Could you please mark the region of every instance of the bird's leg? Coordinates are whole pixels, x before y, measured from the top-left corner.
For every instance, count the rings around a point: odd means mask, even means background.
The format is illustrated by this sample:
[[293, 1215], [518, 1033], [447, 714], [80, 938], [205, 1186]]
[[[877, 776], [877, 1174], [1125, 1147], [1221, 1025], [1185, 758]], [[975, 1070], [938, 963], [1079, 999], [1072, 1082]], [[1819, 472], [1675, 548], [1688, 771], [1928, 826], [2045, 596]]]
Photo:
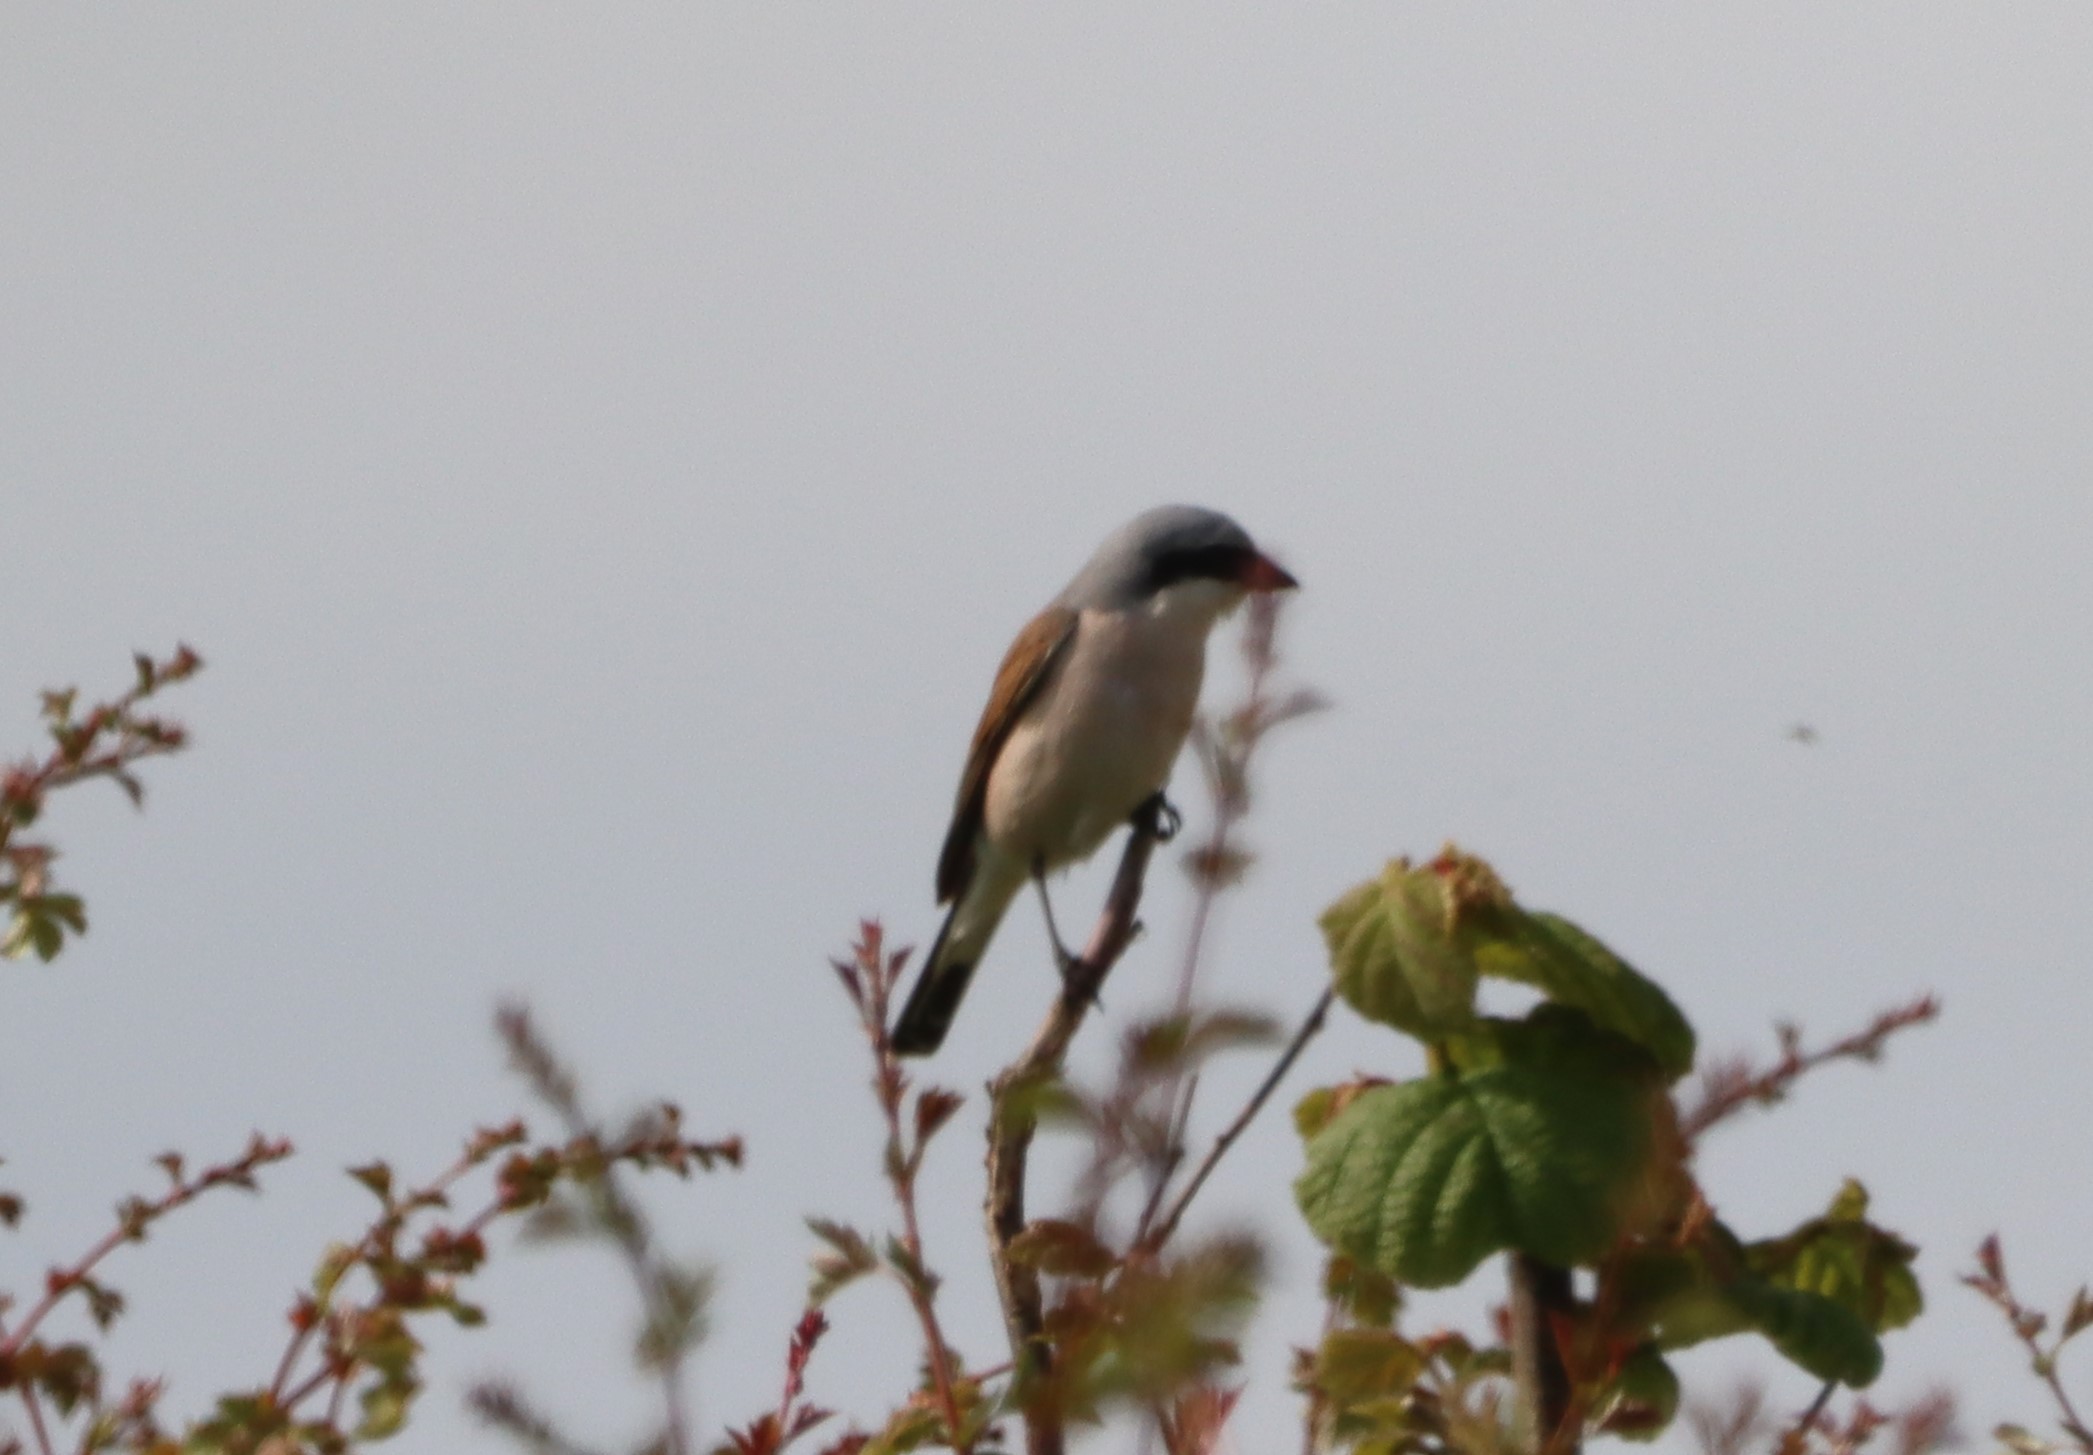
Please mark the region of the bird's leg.
[[[1065, 984], [1071, 980], [1082, 965], [1082, 959], [1067, 948], [1059, 935], [1045, 881], [1045, 868], [1043, 857], [1035, 857], [1032, 877], [1040, 899], [1050, 940], [1060, 974]], [[1092, 994], [1091, 998], [1094, 1004], [1097, 999]]]
[[1161, 844], [1173, 840], [1182, 826], [1182, 814], [1168, 799], [1163, 790], [1159, 789], [1136, 807], [1130, 819], [1137, 826], [1146, 828]]
[[1043, 857], [1035, 857], [1032, 878], [1041, 903], [1050, 941], [1059, 967], [1065, 979], [1078, 957], [1067, 949], [1059, 934], [1045, 881], [1045, 868]]

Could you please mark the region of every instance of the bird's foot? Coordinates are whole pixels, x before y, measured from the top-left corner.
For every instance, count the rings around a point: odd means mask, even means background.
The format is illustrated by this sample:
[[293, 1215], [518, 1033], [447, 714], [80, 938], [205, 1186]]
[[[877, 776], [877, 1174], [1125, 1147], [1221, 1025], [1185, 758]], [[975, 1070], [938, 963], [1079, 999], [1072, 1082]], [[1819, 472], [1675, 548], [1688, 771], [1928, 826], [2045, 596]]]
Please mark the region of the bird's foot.
[[1163, 790], [1158, 790], [1137, 807], [1132, 816], [1134, 824], [1152, 834], [1159, 843], [1166, 843], [1174, 839], [1182, 826], [1182, 814], [1168, 799]]
[[1098, 978], [1092, 974], [1090, 965], [1084, 956], [1072, 954], [1057, 944], [1055, 948], [1064, 996], [1102, 1012], [1104, 1008], [1099, 991]]

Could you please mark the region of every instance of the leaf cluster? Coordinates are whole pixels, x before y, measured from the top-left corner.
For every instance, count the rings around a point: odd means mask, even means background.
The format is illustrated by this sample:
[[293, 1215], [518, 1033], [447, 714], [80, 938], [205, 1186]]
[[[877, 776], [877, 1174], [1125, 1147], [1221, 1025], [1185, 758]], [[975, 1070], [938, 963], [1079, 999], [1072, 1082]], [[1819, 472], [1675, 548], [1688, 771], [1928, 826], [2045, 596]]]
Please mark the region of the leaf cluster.
[[[1588, 1273], [1591, 1293], [1549, 1313], [1545, 1352], [1567, 1377], [1569, 1427], [1653, 1439], [1676, 1415], [1680, 1390], [1665, 1353], [1711, 1338], [1752, 1332], [1823, 1381], [1865, 1387], [1881, 1370], [1880, 1333], [1909, 1322], [1922, 1307], [1911, 1245], [1868, 1221], [1865, 1191], [1850, 1181], [1823, 1214], [1778, 1237], [1746, 1242], [1720, 1220], [1696, 1181], [1673, 1087], [1694, 1065], [1693, 1028], [1662, 989], [1582, 928], [1559, 916], [1523, 909], [1488, 863], [1450, 847], [1423, 866], [1399, 859], [1339, 899], [1321, 918], [1337, 994], [1361, 1014], [1425, 1044], [1428, 1073], [1403, 1080], [1369, 1078], [1309, 1093], [1295, 1113], [1308, 1161], [1294, 1188], [1302, 1211], [1353, 1289], [1365, 1277], [1427, 1289], [1459, 1283], [1499, 1252]], [[1445, 1406], [1446, 1392], [1491, 1363], [1438, 1367], [1417, 1346], [1356, 1311], [1345, 1296], [1325, 1344], [1303, 1367], [1334, 1435], [1396, 1442], [1427, 1438], [1415, 1411]], [[1891, 1031], [1930, 1017], [1927, 1011], [1886, 1023], [1811, 1060], [1791, 1040], [1775, 1073], [1738, 1076], [1719, 1105], [1726, 1110], [1775, 1095], [1806, 1068], [1834, 1055], [1874, 1052]], [[1494, 977], [1540, 990], [1542, 1000], [1523, 1017], [1488, 1016], [1477, 1005], [1479, 983]]]
[[[117, 1249], [145, 1240], [160, 1220], [217, 1188], [256, 1189], [260, 1171], [292, 1154], [289, 1141], [257, 1136], [233, 1159], [194, 1170], [175, 1152], [156, 1159], [169, 1184], [157, 1196], [133, 1196], [118, 1204], [112, 1228], [80, 1257], [45, 1273], [40, 1296], [10, 1323], [5, 1316], [24, 1301], [16, 1294], [0, 1294], [0, 1396], [18, 1401], [44, 1455], [53, 1455], [60, 1435], [78, 1452], [123, 1451], [141, 1455], [326, 1455], [386, 1439], [404, 1427], [422, 1387], [423, 1328], [432, 1317], [467, 1329], [484, 1323], [486, 1313], [462, 1291], [490, 1256], [487, 1236], [493, 1224], [538, 1216], [574, 1190], [591, 1188], [621, 1169], [686, 1171], [739, 1158], [736, 1142], [698, 1142], [683, 1137], [672, 1108], [664, 1108], [614, 1139], [584, 1134], [557, 1142], [534, 1142], [522, 1121], [476, 1131], [451, 1167], [423, 1183], [405, 1184], [383, 1160], [347, 1169], [378, 1202], [378, 1213], [356, 1238], [329, 1247], [287, 1311], [288, 1337], [271, 1378], [221, 1394], [203, 1417], [171, 1422], [162, 1412], [163, 1385], [135, 1379], [118, 1390], [105, 1369], [99, 1340], [125, 1311], [124, 1297], [101, 1270]], [[77, 1338], [50, 1335], [54, 1317], [74, 1305], [89, 1327]], [[693, 1285], [678, 1328], [695, 1326], [704, 1290]], [[477, 1187], [477, 1203], [460, 1213], [459, 1199]]]
[[113, 782], [138, 806], [145, 791], [135, 769], [145, 759], [180, 750], [188, 740], [183, 726], [143, 711], [143, 704], [165, 686], [186, 680], [202, 667], [202, 659], [185, 645], [164, 661], [137, 654], [133, 686], [119, 696], [82, 708], [77, 687], [44, 692], [40, 708], [51, 747], [42, 758], [31, 757], [0, 770], [0, 905], [7, 909], [7, 927], [0, 934], [0, 955], [17, 959], [32, 954], [45, 963], [57, 958], [68, 936], [86, 933], [86, 907], [78, 895], [51, 888], [51, 866], [58, 853], [48, 842], [21, 836], [38, 822], [52, 793], [97, 778]]

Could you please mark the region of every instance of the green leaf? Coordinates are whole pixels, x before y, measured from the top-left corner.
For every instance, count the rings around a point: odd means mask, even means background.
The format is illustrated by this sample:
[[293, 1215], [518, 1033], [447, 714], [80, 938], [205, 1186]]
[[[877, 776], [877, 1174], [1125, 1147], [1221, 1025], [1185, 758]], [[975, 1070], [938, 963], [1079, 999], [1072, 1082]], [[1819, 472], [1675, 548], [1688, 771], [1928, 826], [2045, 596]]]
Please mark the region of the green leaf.
[[405, 1424], [411, 1404], [420, 1387], [413, 1379], [386, 1379], [374, 1384], [363, 1391], [360, 1397], [362, 1419], [355, 1433], [357, 1439], [374, 1441], [383, 1440], [398, 1432]]
[[1454, 1076], [1433, 1077], [1366, 1090], [1308, 1144], [1308, 1167], [1295, 1183], [1296, 1198], [1313, 1230], [1330, 1246], [1405, 1283], [1426, 1288], [1455, 1284], [1499, 1249], [1516, 1248], [1565, 1267], [1594, 1259], [1613, 1242], [1642, 1172], [1649, 1143], [1648, 1089], [1640, 1080], [1522, 1059]]
[[1640, 1253], [1621, 1267], [1619, 1288], [1621, 1316], [1649, 1329], [1659, 1347], [1671, 1350], [1743, 1332], [1760, 1332], [1784, 1356], [1819, 1379], [1863, 1388], [1879, 1374], [1883, 1357], [1877, 1340], [1859, 1314], [1820, 1294], [1779, 1284], [1749, 1270], [1749, 1251], [1719, 1222], [1704, 1231], [1702, 1246], [1692, 1250], [1666, 1250]]
[[1923, 1310], [1923, 1297], [1912, 1267], [1918, 1251], [1914, 1245], [1866, 1221], [1867, 1193], [1859, 1181], [1848, 1178], [1825, 1217], [1810, 1220], [1785, 1237], [1753, 1243], [1745, 1251], [1749, 1268], [1777, 1285], [1821, 1295], [1856, 1314], [1876, 1333], [1906, 1326]]
[[1660, 1436], [1676, 1416], [1682, 1391], [1676, 1374], [1655, 1346], [1646, 1344], [1631, 1352], [1598, 1401], [1592, 1420], [1597, 1430], [1635, 1441], [1652, 1441]]
[[1396, 1398], [1408, 1393], [1425, 1367], [1426, 1357], [1412, 1342], [1389, 1330], [1366, 1328], [1339, 1328], [1328, 1333], [1316, 1353], [1313, 1378], [1317, 1388], [1342, 1407], [1378, 1398]]
[[895, 1412], [884, 1429], [878, 1432], [862, 1448], [860, 1455], [900, 1455], [930, 1446], [939, 1440], [943, 1432], [942, 1416], [926, 1401], [919, 1400], [910, 1403]]
[[85, 933], [87, 927], [83, 901], [79, 896], [68, 893], [43, 894], [38, 900], [45, 913], [60, 920], [78, 934]]
[[1450, 891], [1447, 877], [1399, 858], [1389, 862], [1379, 877], [1355, 887], [1330, 906], [1319, 919], [1328, 949], [1337, 992], [1362, 1015], [1431, 1042], [1472, 1023], [1478, 971], [1460, 899]]
[[34, 952], [39, 960], [48, 963], [57, 956], [62, 948], [64, 931], [62, 921], [45, 912], [45, 900], [41, 897], [23, 897], [16, 902], [5, 937], [0, 939], [0, 956], [16, 960]]
[[1009, 1244], [1008, 1257], [1015, 1262], [1053, 1276], [1075, 1278], [1098, 1278], [1111, 1271], [1120, 1262], [1115, 1254], [1100, 1242], [1094, 1233], [1070, 1221], [1059, 1219], [1037, 1219], [1028, 1224]]
[[1879, 1342], [1857, 1314], [1826, 1297], [1746, 1277], [1724, 1289], [1725, 1297], [1788, 1359], [1820, 1379], [1858, 1388], [1871, 1384], [1881, 1371], [1883, 1356]]
[[808, 1294], [809, 1303], [819, 1307], [843, 1287], [878, 1267], [878, 1256], [864, 1235], [847, 1225], [825, 1219], [809, 1217], [806, 1224], [829, 1248], [829, 1252], [817, 1254], [810, 1260], [813, 1272]]
[[1558, 915], [1523, 911], [1487, 863], [1450, 846], [1429, 863], [1418, 867], [1401, 858], [1389, 862], [1379, 877], [1353, 888], [1320, 917], [1337, 990], [1360, 1014], [1435, 1044], [1465, 1032], [1474, 1024], [1477, 978], [1488, 975], [1535, 987], [1556, 1002], [1579, 1009], [1601, 1027], [1640, 1045], [1673, 1080], [1691, 1068], [1696, 1044], [1691, 1026], [1663, 990], [1574, 923]]
[[1402, 1305], [1401, 1286], [1387, 1275], [1340, 1254], [1333, 1254], [1326, 1262], [1323, 1279], [1323, 1292], [1328, 1301], [1357, 1324], [1376, 1329], [1391, 1329]]
[[1674, 1080], [1692, 1068], [1696, 1040], [1691, 1026], [1666, 993], [1576, 924], [1556, 914], [1519, 912], [1510, 918], [1508, 935], [1488, 940], [1477, 947], [1481, 973], [1534, 986], [1555, 1001], [1582, 1009], [1598, 1026], [1638, 1043]]
[[1310, 1089], [1296, 1105], [1292, 1115], [1297, 1134], [1304, 1140], [1311, 1139], [1328, 1125], [1339, 1109], [1337, 1105], [1339, 1090], [1336, 1086]]

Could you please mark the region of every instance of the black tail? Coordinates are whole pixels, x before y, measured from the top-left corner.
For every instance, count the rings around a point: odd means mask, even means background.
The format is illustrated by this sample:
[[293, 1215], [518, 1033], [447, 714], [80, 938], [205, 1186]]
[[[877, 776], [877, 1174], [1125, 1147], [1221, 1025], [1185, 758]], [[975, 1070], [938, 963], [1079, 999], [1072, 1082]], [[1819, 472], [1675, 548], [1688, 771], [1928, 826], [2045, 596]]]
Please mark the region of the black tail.
[[926, 1056], [935, 1052], [944, 1041], [975, 968], [975, 963], [942, 962], [943, 952], [960, 906], [955, 903], [932, 945], [914, 987], [890, 1033], [890, 1043], [895, 1053], [902, 1056]]

